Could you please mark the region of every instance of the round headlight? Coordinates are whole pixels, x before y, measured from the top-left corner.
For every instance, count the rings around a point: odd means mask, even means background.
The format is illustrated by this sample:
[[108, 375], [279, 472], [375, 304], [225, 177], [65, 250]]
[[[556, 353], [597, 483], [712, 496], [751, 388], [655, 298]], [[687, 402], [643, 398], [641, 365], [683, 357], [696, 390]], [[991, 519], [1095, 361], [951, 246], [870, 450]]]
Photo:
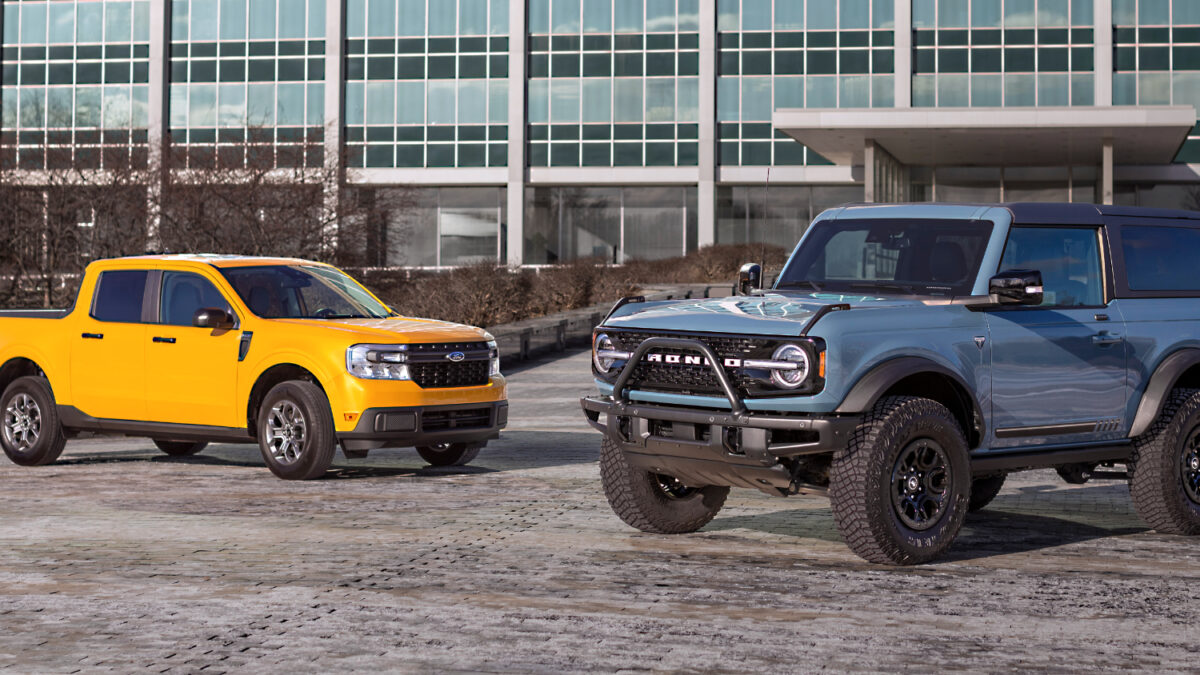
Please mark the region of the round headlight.
[[607, 351], [611, 351], [615, 349], [614, 345], [610, 337], [607, 334], [601, 333], [596, 335], [593, 346], [593, 362], [598, 371], [602, 373], [608, 372], [616, 361], [612, 358], [601, 358], [598, 353], [603, 350]]
[[803, 348], [794, 344], [785, 344], [776, 349], [772, 357], [773, 360], [797, 363], [797, 368], [789, 370], [771, 370], [771, 380], [776, 386], [786, 389], [795, 389], [803, 385], [809, 375], [809, 356]]

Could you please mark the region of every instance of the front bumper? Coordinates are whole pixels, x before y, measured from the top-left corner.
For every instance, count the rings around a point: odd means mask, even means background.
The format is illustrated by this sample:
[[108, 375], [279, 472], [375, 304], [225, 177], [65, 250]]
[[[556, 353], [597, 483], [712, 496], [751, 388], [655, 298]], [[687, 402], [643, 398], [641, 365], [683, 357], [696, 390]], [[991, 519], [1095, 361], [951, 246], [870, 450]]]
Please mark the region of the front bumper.
[[691, 486], [724, 485], [788, 492], [797, 490], [792, 472], [781, 460], [831, 452], [845, 447], [862, 417], [854, 415], [784, 416], [743, 412], [735, 413], [688, 409], [624, 402], [607, 397], [596, 396], [581, 398], [581, 405], [590, 425], [608, 435], [622, 450], [630, 463], [647, 470], [672, 476]]
[[442, 443], [479, 442], [497, 438], [501, 429], [508, 425], [508, 401], [432, 406], [370, 408], [363, 412], [353, 431], [337, 433], [337, 437], [346, 453], [364, 453], [369, 450], [382, 448], [424, 446]]

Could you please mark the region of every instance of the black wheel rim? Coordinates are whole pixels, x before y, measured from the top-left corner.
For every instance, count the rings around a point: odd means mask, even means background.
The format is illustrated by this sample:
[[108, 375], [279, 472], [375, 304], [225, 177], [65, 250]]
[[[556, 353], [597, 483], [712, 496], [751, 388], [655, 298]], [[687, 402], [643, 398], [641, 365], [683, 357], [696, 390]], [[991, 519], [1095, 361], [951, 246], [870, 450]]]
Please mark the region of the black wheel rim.
[[891, 492], [894, 509], [897, 516], [906, 527], [918, 531], [926, 530], [937, 524], [945, 509], [951, 492], [949, 465], [948, 457], [943, 448], [933, 439], [923, 438], [909, 443], [899, 454], [893, 467], [891, 479]]
[[1181, 476], [1185, 493], [1194, 504], [1200, 505], [1200, 425], [1191, 431], [1183, 445], [1181, 467]]
[[676, 478], [667, 475], [655, 474], [653, 479], [659, 490], [666, 496], [672, 499], [683, 499], [693, 494], [698, 490], [685, 485]]

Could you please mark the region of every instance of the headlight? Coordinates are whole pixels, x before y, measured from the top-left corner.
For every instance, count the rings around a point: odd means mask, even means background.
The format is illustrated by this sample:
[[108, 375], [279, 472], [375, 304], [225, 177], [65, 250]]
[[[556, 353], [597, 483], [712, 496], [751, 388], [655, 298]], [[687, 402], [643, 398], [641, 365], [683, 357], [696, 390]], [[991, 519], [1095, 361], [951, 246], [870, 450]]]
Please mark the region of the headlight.
[[498, 346], [495, 340], [489, 340], [487, 344], [489, 351], [490, 366], [489, 369], [489, 377], [500, 375], [500, 360]]
[[804, 384], [809, 374], [809, 356], [803, 348], [794, 344], [784, 344], [775, 350], [771, 360], [777, 361], [795, 363], [797, 367], [790, 369], [771, 369], [771, 382], [782, 389], [796, 389]]
[[602, 356], [602, 353], [615, 351], [614, 344], [609, 336], [604, 333], [600, 333], [595, 336], [593, 347], [593, 362], [599, 373], [606, 373], [611, 369], [616, 359], [606, 354]]
[[346, 367], [349, 373], [359, 378], [366, 379], [393, 380], [412, 380], [408, 365], [407, 345], [384, 345], [360, 344], [349, 347], [346, 352]]

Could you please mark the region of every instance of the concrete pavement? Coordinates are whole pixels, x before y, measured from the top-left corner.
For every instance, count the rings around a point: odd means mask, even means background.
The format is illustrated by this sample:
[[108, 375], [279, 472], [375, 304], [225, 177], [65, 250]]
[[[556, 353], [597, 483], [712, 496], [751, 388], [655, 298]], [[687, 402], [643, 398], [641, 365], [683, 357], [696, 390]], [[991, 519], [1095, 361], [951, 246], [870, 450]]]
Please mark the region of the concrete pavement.
[[0, 669], [19, 672], [128, 671], [184, 672], [449, 671], [709, 671], [1133, 669], [1190, 672], [1196, 668], [1200, 557], [1197, 540], [1149, 533], [1133, 512], [1123, 483], [1068, 486], [1047, 470], [1013, 476], [991, 508], [972, 516], [946, 562], [899, 570], [868, 565], [851, 554], [838, 537], [826, 500], [814, 497], [777, 498], [735, 489], [723, 513], [698, 534], [671, 537], [638, 534], [613, 516], [601, 492], [596, 461], [599, 438], [582, 421], [575, 398], [590, 389], [586, 352], [565, 358], [523, 365], [511, 374], [512, 426], [468, 468], [430, 469], [410, 450], [379, 451], [366, 460], [338, 460], [329, 479], [303, 483], [279, 482], [263, 467], [256, 446], [213, 446], [200, 456], [175, 460], [138, 439], [98, 439], [71, 443], [59, 464], [35, 469], [0, 464]]

